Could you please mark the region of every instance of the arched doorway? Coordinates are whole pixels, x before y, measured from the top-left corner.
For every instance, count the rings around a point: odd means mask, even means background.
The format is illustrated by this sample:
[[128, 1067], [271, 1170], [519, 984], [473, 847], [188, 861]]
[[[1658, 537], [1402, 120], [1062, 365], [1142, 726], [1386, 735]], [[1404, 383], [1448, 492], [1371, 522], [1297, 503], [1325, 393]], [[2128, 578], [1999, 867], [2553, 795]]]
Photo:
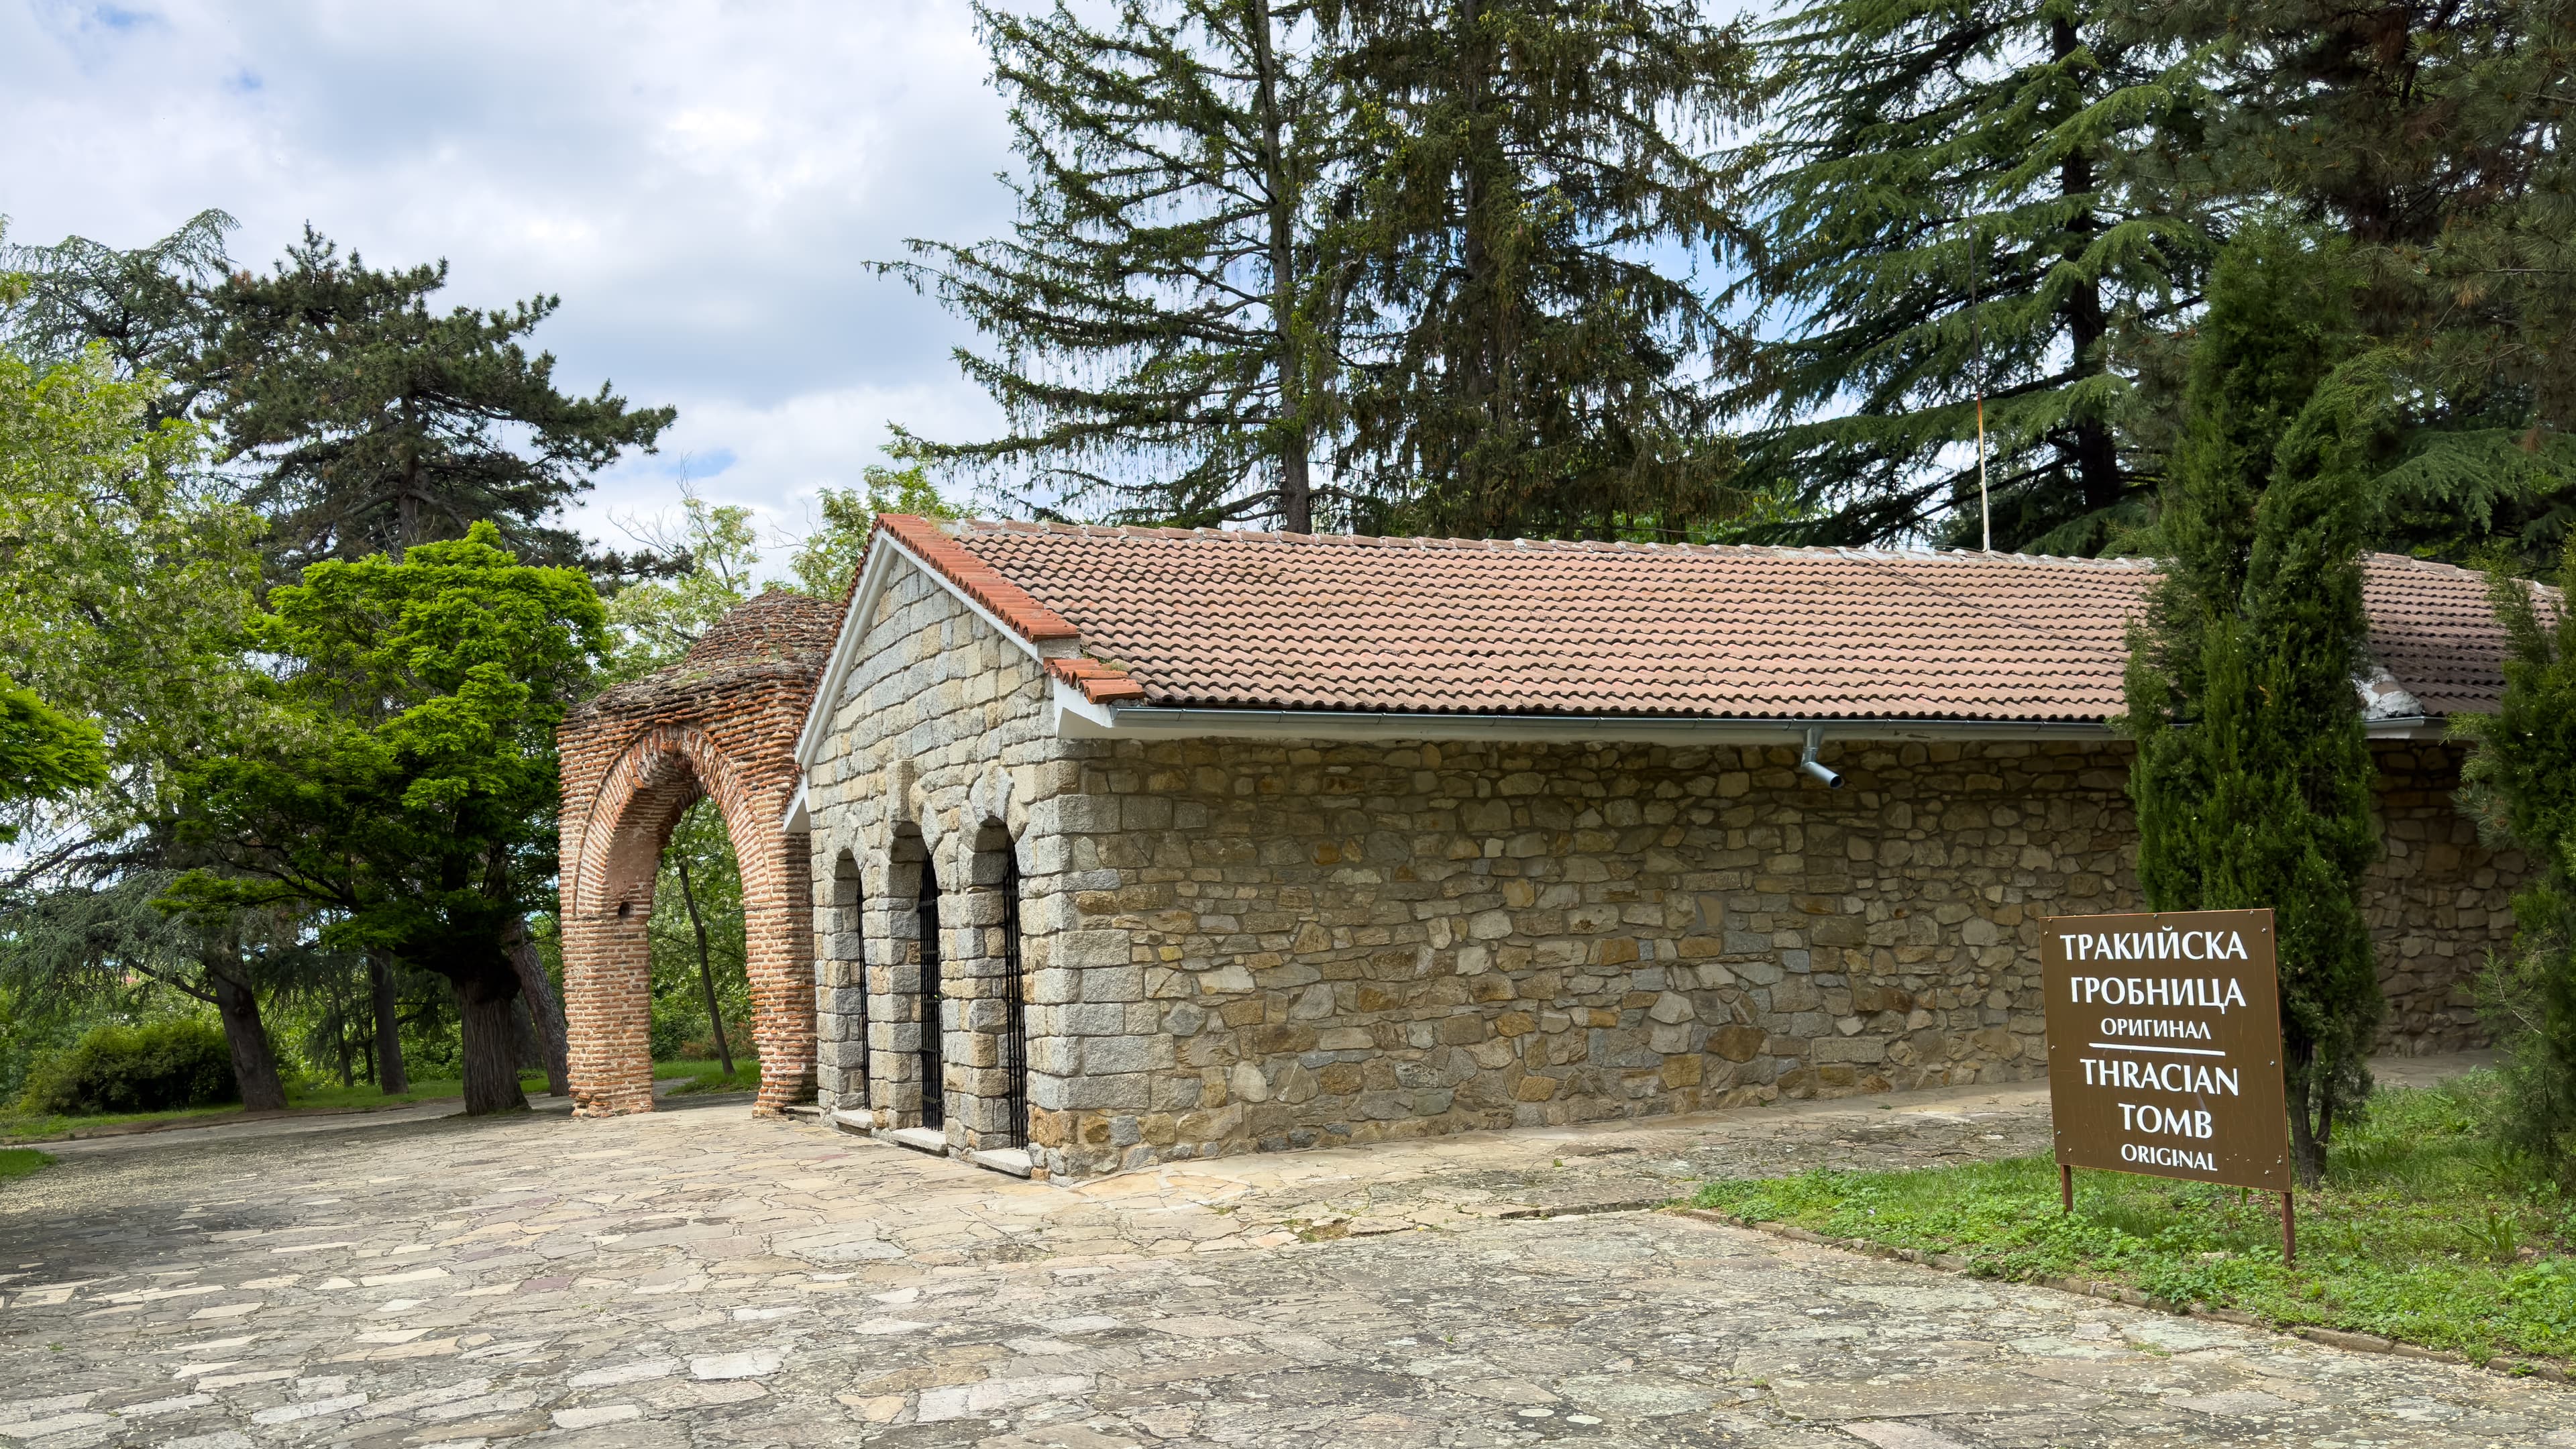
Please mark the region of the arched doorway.
[[966, 955], [951, 967], [955, 1041], [963, 1069], [952, 1073], [954, 1103], [963, 1121], [951, 1139], [976, 1152], [1027, 1147], [1029, 1129], [1029, 1057], [1020, 870], [1016, 845], [1001, 821], [987, 820], [972, 840], [969, 886], [959, 904], [966, 929], [951, 933]]
[[841, 617], [837, 603], [774, 591], [734, 609], [672, 667], [600, 695], [568, 719], [559, 733], [564, 779], [560, 867], [567, 1034], [575, 1110], [584, 1116], [650, 1110], [652, 1065], [649, 1037], [650, 921], [661, 854], [682, 812], [703, 797], [719, 809], [741, 870], [747, 967], [762, 1080], [755, 1110], [766, 1113], [809, 1099], [815, 1091], [815, 939], [807, 837], [785, 826], [799, 776], [791, 749]]
[[868, 996], [871, 989], [865, 955], [865, 887], [855, 853], [845, 848], [836, 855], [816, 957], [817, 1063], [818, 1097], [825, 1106], [839, 1111], [860, 1112], [868, 1108], [869, 1036]]

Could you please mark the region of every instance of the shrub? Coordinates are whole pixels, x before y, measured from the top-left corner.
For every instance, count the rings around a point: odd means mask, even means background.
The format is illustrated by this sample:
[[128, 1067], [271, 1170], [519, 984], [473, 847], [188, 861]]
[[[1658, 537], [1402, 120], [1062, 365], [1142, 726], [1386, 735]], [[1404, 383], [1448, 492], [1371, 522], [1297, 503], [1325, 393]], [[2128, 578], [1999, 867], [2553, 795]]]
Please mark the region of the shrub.
[[235, 1101], [239, 1096], [226, 1039], [216, 1023], [185, 1017], [137, 1027], [110, 1025], [93, 1029], [68, 1050], [46, 1057], [30, 1073], [20, 1104], [26, 1111], [59, 1114], [155, 1111]]
[[705, 1019], [702, 1011], [691, 1013], [683, 1005], [657, 998], [652, 1002], [648, 1028], [648, 1046], [651, 1057], [657, 1061], [681, 1059], [688, 1043], [694, 1038], [705, 1035]]

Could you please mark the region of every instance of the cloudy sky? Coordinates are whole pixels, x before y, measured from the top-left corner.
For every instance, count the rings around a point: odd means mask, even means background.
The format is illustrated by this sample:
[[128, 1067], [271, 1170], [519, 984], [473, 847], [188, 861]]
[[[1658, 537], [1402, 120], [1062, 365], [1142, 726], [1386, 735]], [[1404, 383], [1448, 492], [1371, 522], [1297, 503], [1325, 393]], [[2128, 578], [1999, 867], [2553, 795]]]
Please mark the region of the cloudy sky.
[[309, 222], [377, 265], [448, 259], [451, 303], [492, 306], [543, 291], [561, 294], [563, 310], [537, 334], [568, 391], [611, 383], [631, 401], [680, 409], [659, 453], [606, 474], [575, 522], [592, 535], [623, 544], [618, 523], [669, 509], [683, 474], [711, 499], [755, 506], [775, 533], [801, 533], [817, 486], [852, 484], [881, 453], [889, 419], [939, 437], [991, 428], [993, 411], [947, 360], [962, 331], [932, 304], [861, 266], [900, 255], [905, 236], [974, 239], [1007, 225], [1007, 132], [963, 0], [798, 0], [387, 4], [372, 0], [125, 0], [118, 5], [0, 0], [0, 208], [14, 242], [51, 243], [70, 233], [125, 247], [155, 239], [206, 206], [237, 216], [233, 255], [265, 265]]

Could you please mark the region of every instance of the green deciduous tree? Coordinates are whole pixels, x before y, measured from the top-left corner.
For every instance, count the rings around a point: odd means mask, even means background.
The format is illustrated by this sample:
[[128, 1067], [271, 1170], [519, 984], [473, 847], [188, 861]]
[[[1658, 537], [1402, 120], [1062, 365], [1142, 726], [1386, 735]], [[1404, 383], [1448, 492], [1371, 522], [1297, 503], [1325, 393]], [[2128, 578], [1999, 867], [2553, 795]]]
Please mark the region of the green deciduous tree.
[[1747, 442], [1745, 486], [1794, 493], [1810, 505], [1801, 529], [1822, 542], [1880, 541], [1936, 533], [1973, 547], [1981, 542], [1974, 393], [1983, 390], [1995, 546], [2058, 553], [2096, 553], [2116, 530], [2143, 522], [2157, 430], [2138, 417], [2137, 376], [2197, 297], [2220, 219], [2187, 207], [2189, 159], [2172, 148], [2191, 123], [2188, 85], [2164, 76], [2165, 49], [2114, 30], [2120, 7], [2097, 0], [1812, 0], [1762, 29], [1764, 126], [1736, 158], [1761, 228], [1750, 266], [1728, 294], [1764, 335], [1730, 400], [1768, 425]]
[[48, 367], [0, 350], [0, 669], [53, 706], [102, 727], [114, 799], [92, 802], [101, 833], [112, 836], [155, 815], [158, 790], [171, 763], [196, 752], [237, 707], [245, 676], [237, 652], [258, 574], [256, 516], [228, 501], [222, 483], [204, 473], [202, 435], [186, 422], [151, 420], [159, 388], [152, 376], [120, 377], [111, 359], [95, 348]]
[[655, 886], [658, 908], [648, 924], [653, 1020], [666, 1050], [685, 1053], [704, 1029], [728, 1076], [734, 1075], [734, 1053], [745, 1044], [728, 1032], [727, 1023], [739, 1025], [752, 1015], [747, 965], [746, 925], [739, 866], [722, 814], [712, 801], [701, 801], [683, 812], [664, 851]]
[[554, 730], [609, 645], [605, 613], [588, 579], [576, 569], [519, 565], [492, 524], [476, 523], [464, 539], [413, 544], [399, 563], [384, 556], [308, 566], [300, 584], [275, 588], [252, 633], [257, 646], [279, 662], [265, 728], [184, 773], [187, 831], [230, 869], [194, 872], [172, 891], [172, 900], [200, 910], [276, 904], [310, 912], [329, 948], [387, 951], [450, 982], [460, 1011], [467, 1110], [478, 1113], [521, 1105], [513, 1001], [538, 986], [525, 917], [549, 904], [555, 864], [559, 768]]
[[682, 515], [675, 528], [663, 530], [644, 525], [629, 525], [651, 553], [686, 563], [684, 568], [668, 578], [629, 585], [610, 597], [607, 616], [619, 642], [603, 678], [610, 683], [638, 679], [679, 659], [706, 630], [754, 592], [759, 556], [750, 508], [711, 504], [684, 485], [681, 497]]
[[548, 520], [589, 485], [589, 476], [630, 448], [648, 451], [676, 414], [669, 408], [632, 409], [605, 384], [591, 397], [567, 396], [555, 387], [552, 354], [528, 355], [520, 341], [557, 310], [560, 299], [547, 295], [489, 312], [463, 307], [433, 314], [427, 298], [447, 284], [445, 263], [389, 272], [370, 269], [309, 229], [270, 275], [239, 274], [211, 292], [221, 331], [191, 366], [221, 386], [206, 402], [226, 457], [255, 468], [259, 478], [246, 500], [274, 522], [269, 544], [281, 578], [318, 559], [349, 559], [462, 536], [476, 521], [493, 523], [504, 543], [534, 561], [619, 572], [629, 561], [590, 557], [583, 539]]
[[920, 463], [900, 469], [871, 464], [863, 472], [864, 490], [824, 488], [819, 491], [820, 519], [799, 544], [790, 561], [795, 591], [837, 600], [848, 593], [873, 531], [876, 516], [885, 512], [949, 520], [963, 516], [961, 510], [941, 496]]
[[[0, 952], [0, 979], [22, 998], [66, 1010], [133, 970], [219, 1008], [248, 1105], [284, 1105], [260, 1012], [260, 992], [276, 983], [269, 921], [244, 917], [165, 931], [150, 911], [136, 914], [133, 882], [163, 880], [174, 856], [167, 822], [175, 770], [207, 752], [245, 718], [250, 680], [239, 652], [259, 573], [257, 516], [228, 502], [222, 480], [204, 471], [202, 433], [190, 422], [157, 416], [163, 389], [149, 372], [131, 374], [103, 347], [89, 346], [50, 366], [0, 350], [0, 668], [97, 742], [98, 754], [57, 773], [79, 792], [0, 878], [0, 926], [12, 943]], [[69, 743], [70, 735], [31, 716], [19, 722]]]
[[1308, 0], [1120, 0], [1096, 21], [1066, 5], [1031, 15], [987, 3], [974, 7], [1026, 166], [1013, 234], [968, 246], [913, 240], [914, 262], [885, 265], [972, 321], [994, 349], [957, 351], [959, 366], [1003, 406], [1011, 431], [992, 442], [961, 444], [906, 438], [915, 455], [940, 466], [982, 468], [1054, 500], [1104, 505], [1114, 518], [1199, 525], [1264, 519], [1301, 532], [1318, 516], [1317, 456], [1335, 426], [1337, 275], [1318, 241], [1316, 188], [1325, 183], [1334, 138], [1312, 52]]
[[1734, 509], [1732, 451], [1717, 434], [1712, 372], [1729, 331], [1689, 269], [1737, 236], [1723, 177], [1707, 151], [1720, 126], [1743, 117], [1750, 52], [1736, 31], [1709, 23], [1689, 0], [1332, 0], [1318, 5], [1355, 174], [1332, 244], [1366, 269], [1348, 332], [1350, 433], [1340, 464], [1347, 487], [1367, 500], [1365, 523], [1478, 535], [1690, 536]]
[[[2503, 699], [2496, 715], [2463, 717], [2454, 728], [2473, 745], [2464, 770], [2464, 796], [2490, 837], [2522, 849], [2532, 870], [2515, 901], [2517, 932], [2511, 951], [2489, 959], [2484, 984], [2488, 1012], [2504, 1055], [2503, 1071], [2511, 1104], [2510, 1137], [2571, 1189], [2576, 1189], [2576, 618], [2562, 596], [2539, 595], [2529, 582], [2498, 569], [2490, 590], [2509, 635]], [[2572, 543], [2558, 577], [2562, 587], [2576, 582], [2576, 545]]]
[[[0, 809], [19, 802], [44, 800], [106, 784], [107, 774], [101, 731], [89, 722], [68, 717], [48, 706], [31, 691], [0, 682]], [[20, 830], [15, 825], [0, 822], [0, 846], [15, 841]]]
[[2370, 1088], [2365, 1062], [2384, 1007], [2357, 887], [2378, 846], [2369, 812], [2372, 769], [2356, 688], [2365, 635], [2358, 556], [2368, 519], [2368, 482], [2392, 441], [2386, 382], [2366, 356], [2335, 365], [2351, 341], [2334, 259], [2269, 228], [2252, 232], [2219, 258], [2192, 362], [2183, 433], [2163, 495], [2158, 540], [2167, 562], [2128, 666], [2126, 727], [2138, 743], [2130, 787], [2140, 826], [2138, 876], [2149, 906], [2158, 910], [2270, 908], [2276, 912], [2285, 1065], [2298, 1174], [2311, 1187], [2319, 1181], [2334, 1125]]

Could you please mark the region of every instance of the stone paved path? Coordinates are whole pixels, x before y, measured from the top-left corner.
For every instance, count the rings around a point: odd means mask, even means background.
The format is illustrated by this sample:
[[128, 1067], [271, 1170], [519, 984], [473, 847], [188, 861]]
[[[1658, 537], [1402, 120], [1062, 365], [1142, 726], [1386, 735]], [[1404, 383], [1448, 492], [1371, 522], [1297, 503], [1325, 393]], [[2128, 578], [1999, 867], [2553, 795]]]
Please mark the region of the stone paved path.
[[1172, 1445], [1751, 1445], [1966, 1449], [2139, 1444], [2576, 1446], [2576, 1390], [2426, 1362], [2353, 1353], [2032, 1288], [1987, 1284], [1622, 1206], [1676, 1196], [1691, 1177], [2025, 1153], [2045, 1141], [2044, 1099], [2032, 1089], [1978, 1089], [1652, 1124], [1240, 1159], [1063, 1189], [1021, 1182], [808, 1125], [752, 1121], [745, 1097], [688, 1099], [649, 1117], [585, 1123], [545, 1116], [83, 1153], [0, 1194], [0, 1442], [36, 1444], [980, 1445], [995, 1449]]

